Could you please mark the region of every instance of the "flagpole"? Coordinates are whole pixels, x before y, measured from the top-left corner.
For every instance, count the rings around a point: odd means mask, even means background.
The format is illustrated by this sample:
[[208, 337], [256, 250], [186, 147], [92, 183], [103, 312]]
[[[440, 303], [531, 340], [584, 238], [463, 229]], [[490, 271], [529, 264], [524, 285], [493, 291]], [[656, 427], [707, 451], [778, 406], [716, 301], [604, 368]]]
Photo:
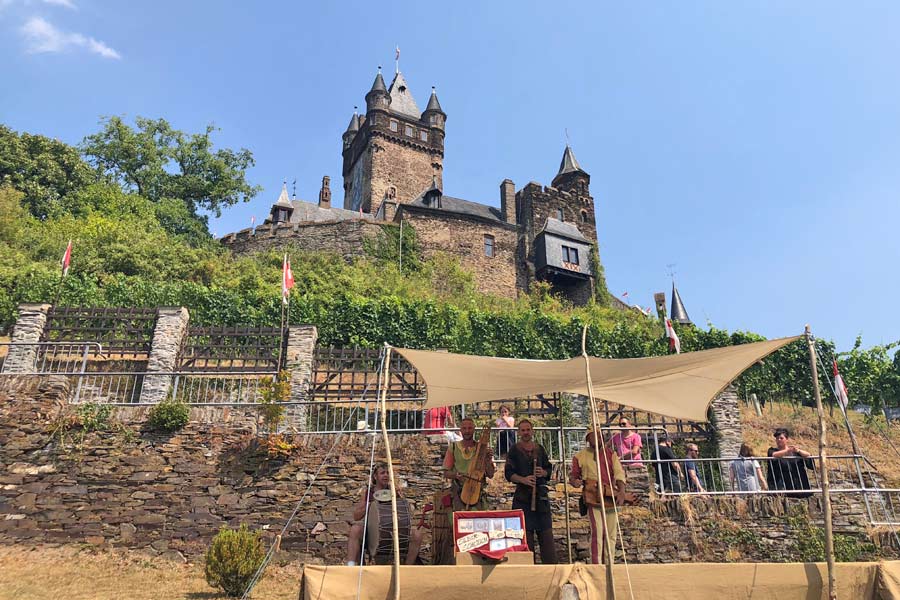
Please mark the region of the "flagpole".
[[821, 398], [816, 362], [816, 356], [814, 343], [809, 325], [805, 326], [805, 334], [809, 351], [810, 363], [819, 427], [819, 463], [823, 501], [823, 511], [825, 538], [825, 555], [827, 568], [829, 600], [837, 600], [835, 581], [835, 564], [831, 501], [830, 496], [830, 486], [827, 468], [826, 441], [826, 428], [824, 418], [824, 411]]
[[277, 372], [280, 372], [282, 368], [283, 350], [285, 345], [284, 335], [285, 325], [285, 305], [289, 303], [289, 294], [286, 303], [285, 292], [285, 282], [287, 263], [287, 253], [285, 253], [283, 260], [281, 293], [280, 310], [280, 326], [279, 331], [280, 339], [278, 355], [278, 361], [276, 369], [276, 378], [277, 376]]

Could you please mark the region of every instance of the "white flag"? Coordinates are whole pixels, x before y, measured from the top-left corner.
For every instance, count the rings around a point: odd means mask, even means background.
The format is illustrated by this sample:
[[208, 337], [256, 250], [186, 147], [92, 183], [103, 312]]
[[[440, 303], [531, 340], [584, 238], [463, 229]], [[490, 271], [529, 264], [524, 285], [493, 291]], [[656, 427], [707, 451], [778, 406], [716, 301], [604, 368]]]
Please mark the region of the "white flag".
[[848, 392], [841, 375], [839, 372], [836, 360], [833, 360], [833, 369], [835, 393], [838, 400], [845, 409], [847, 408], [849, 401]]
[[668, 337], [669, 341], [670, 350], [673, 349], [675, 350], [676, 354], [680, 354], [681, 347], [680, 344], [680, 340], [676, 333], [672, 324], [671, 319], [666, 318], [665, 323], [666, 336]]

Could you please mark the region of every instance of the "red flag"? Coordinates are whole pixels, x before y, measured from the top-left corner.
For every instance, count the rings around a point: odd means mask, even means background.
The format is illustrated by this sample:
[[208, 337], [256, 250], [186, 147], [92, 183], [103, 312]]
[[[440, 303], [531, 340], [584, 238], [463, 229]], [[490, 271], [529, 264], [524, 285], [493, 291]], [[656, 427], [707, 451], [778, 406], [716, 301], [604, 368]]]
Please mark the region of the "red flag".
[[680, 340], [677, 335], [672, 324], [671, 319], [666, 318], [665, 323], [666, 336], [668, 337], [669, 341], [670, 350], [675, 349], [676, 354], [680, 354], [681, 347], [680, 344]]
[[396, 47], [395, 60], [398, 61], [400, 57], [400, 51], [399, 46]]
[[287, 254], [285, 254], [283, 264], [282, 293], [283, 303], [288, 305], [290, 291], [294, 286], [294, 279], [290, 264], [290, 262]]
[[255, 216], [251, 216], [251, 226], [252, 228], [255, 224]]
[[61, 261], [62, 271], [62, 275], [63, 277], [67, 275], [70, 265], [71, 261], [72, 247], [72, 242], [71, 238], [68, 242], [67, 246]]
[[833, 370], [835, 394], [838, 400], [845, 409], [849, 403], [849, 399], [848, 392], [841, 375], [839, 372], [836, 360], [833, 359]]

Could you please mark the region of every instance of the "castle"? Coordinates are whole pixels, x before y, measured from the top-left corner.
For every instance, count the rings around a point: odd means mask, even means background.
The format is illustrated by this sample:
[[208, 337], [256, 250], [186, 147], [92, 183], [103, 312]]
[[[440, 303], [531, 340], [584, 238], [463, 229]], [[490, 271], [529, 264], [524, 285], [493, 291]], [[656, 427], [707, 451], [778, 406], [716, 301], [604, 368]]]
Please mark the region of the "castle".
[[479, 291], [512, 298], [536, 281], [549, 281], [555, 292], [579, 306], [594, 297], [598, 279], [603, 277], [599, 262], [594, 200], [590, 193], [590, 176], [579, 164], [570, 146], [565, 147], [558, 171], [548, 187], [532, 181], [517, 191], [512, 180], [504, 179], [499, 185], [499, 207], [445, 195], [443, 176], [444, 141], [447, 118], [433, 87], [425, 110], [421, 112], [399, 68], [389, 87], [379, 70], [365, 98], [365, 114], [354, 113], [343, 136], [343, 208], [333, 206], [329, 176], [324, 176], [317, 204], [289, 197], [285, 184], [264, 225], [223, 236], [222, 242], [240, 253], [289, 243], [306, 249], [335, 251], [349, 258], [362, 253], [363, 239], [376, 235], [384, 224], [400, 224], [414, 228], [424, 256], [447, 252], [474, 274]]

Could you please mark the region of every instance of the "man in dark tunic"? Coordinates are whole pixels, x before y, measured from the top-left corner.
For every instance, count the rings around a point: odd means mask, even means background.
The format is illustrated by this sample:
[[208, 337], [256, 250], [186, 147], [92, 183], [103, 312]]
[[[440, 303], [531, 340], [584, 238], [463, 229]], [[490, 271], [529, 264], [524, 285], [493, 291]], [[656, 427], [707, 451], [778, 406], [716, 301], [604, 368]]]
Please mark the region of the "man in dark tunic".
[[[532, 423], [524, 418], [518, 424], [518, 442], [509, 450], [505, 467], [505, 478], [516, 485], [512, 506], [513, 509], [522, 509], [525, 515], [526, 537], [529, 548], [534, 552], [536, 537], [540, 548], [541, 564], [556, 564], [558, 561], [552, 529], [552, 519], [548, 485], [551, 463], [545, 450], [533, 440]], [[533, 496], [535, 500], [535, 510], [531, 510]]]

